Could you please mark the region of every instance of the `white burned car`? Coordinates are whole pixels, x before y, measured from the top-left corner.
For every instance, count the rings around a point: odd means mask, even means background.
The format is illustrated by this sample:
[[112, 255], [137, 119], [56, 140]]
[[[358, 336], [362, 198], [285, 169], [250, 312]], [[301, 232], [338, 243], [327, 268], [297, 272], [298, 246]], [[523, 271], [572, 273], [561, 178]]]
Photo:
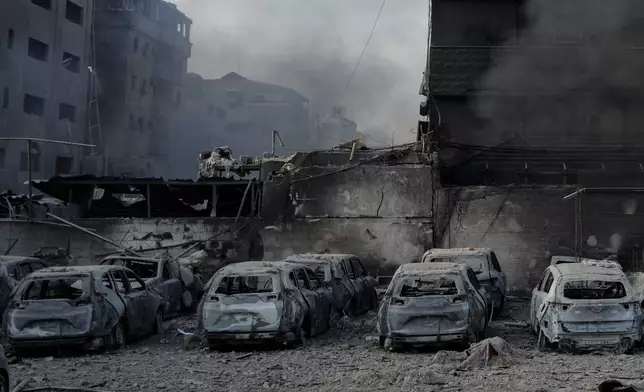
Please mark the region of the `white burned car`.
[[314, 271], [303, 265], [285, 262], [264, 262], [256, 261], [231, 264], [219, 270], [206, 285], [206, 292], [199, 306], [198, 315], [198, 328], [205, 336], [211, 348], [218, 348], [233, 343], [253, 343], [270, 341], [295, 345], [301, 343], [303, 339], [327, 331], [330, 327], [330, 320], [333, 307], [333, 296], [328, 285], [319, 278]]
[[400, 266], [396, 271], [381, 303], [378, 314], [377, 330], [381, 346], [413, 345], [432, 344], [446, 342], [466, 344], [476, 342], [484, 336], [487, 326], [487, 307], [484, 288], [479, 283], [473, 270], [466, 265], [457, 263], [412, 263]]
[[617, 264], [585, 260], [578, 263], [565, 263], [550, 266], [546, 269], [532, 295], [529, 319], [529, 323], [532, 329], [538, 336], [538, 349], [556, 348], [556, 347], [581, 350], [612, 348], [619, 352], [627, 351], [641, 338], [642, 309], [625, 274]]

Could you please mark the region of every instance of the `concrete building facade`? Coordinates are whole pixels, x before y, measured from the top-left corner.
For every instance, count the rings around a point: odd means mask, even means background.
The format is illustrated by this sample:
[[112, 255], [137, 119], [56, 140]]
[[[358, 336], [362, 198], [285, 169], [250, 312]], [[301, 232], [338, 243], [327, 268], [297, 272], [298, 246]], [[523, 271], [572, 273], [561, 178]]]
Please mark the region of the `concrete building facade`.
[[[287, 150], [292, 152], [311, 148], [311, 139], [308, 99], [290, 88], [250, 80], [232, 71], [220, 79], [212, 80], [205, 79], [195, 74], [188, 75], [185, 90], [186, 107], [183, 124], [186, 131], [177, 138], [174, 143], [176, 154], [172, 161], [180, 161], [176, 176], [194, 176], [196, 158], [199, 153], [218, 146], [228, 145], [236, 155], [258, 156], [271, 150], [272, 131], [277, 129]], [[286, 150], [278, 149], [278, 153], [282, 153]]]
[[174, 5], [162, 0], [98, 0], [96, 11], [96, 72], [99, 82], [99, 106], [101, 133], [102, 159], [94, 162], [93, 173], [102, 175], [125, 176], [167, 176], [169, 172], [169, 145], [173, 133], [179, 132], [178, 121], [183, 104], [182, 87], [191, 51], [190, 34], [191, 20]]
[[[26, 0], [24, 1], [0, 1], [0, 137], [28, 137], [84, 143], [88, 141], [86, 116], [89, 55], [92, 20], [93, 0]], [[58, 174], [80, 174], [82, 158], [87, 152], [83, 148], [33, 142], [32, 148], [32, 170], [34, 178], [48, 178]], [[0, 191], [10, 189], [17, 193], [24, 193], [27, 187], [23, 184], [28, 178], [28, 158], [27, 143], [23, 141], [0, 141]]]

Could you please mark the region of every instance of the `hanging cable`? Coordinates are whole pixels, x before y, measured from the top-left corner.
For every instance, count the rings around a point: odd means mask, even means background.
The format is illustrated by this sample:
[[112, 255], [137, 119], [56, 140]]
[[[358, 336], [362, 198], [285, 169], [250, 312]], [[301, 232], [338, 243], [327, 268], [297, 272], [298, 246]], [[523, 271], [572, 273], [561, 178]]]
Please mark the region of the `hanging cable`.
[[366, 41], [360, 56], [353, 71], [350, 76], [346, 84], [343, 92], [341, 96], [340, 103], [342, 103], [347, 92], [349, 88], [353, 78], [358, 70], [365, 53], [369, 45], [372, 38], [385, 5], [387, 0], [383, 0], [373, 25], [370, 33]]

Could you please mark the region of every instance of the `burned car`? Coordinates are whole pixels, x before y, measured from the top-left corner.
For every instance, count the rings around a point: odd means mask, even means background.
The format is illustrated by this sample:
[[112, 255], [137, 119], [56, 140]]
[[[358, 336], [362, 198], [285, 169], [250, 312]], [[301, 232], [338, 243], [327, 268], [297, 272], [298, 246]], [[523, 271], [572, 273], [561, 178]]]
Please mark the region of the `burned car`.
[[331, 288], [335, 299], [335, 306], [338, 311], [353, 314], [360, 314], [376, 308], [378, 303], [378, 297], [376, 291], [376, 280], [365, 268], [362, 262], [357, 256], [349, 254], [316, 254], [310, 253], [290, 256], [284, 261], [299, 263], [307, 266], [314, 270]]
[[330, 288], [318, 277], [314, 271], [302, 265], [284, 262], [243, 262], [225, 266], [214, 275], [207, 285], [207, 291], [199, 305], [198, 316], [198, 330], [204, 334], [211, 348], [223, 347], [230, 343], [253, 343], [269, 341], [294, 345], [302, 343], [304, 339], [326, 331], [330, 328], [330, 320], [333, 303], [333, 298]]
[[88, 350], [95, 350], [103, 348], [120, 348], [128, 339], [156, 332], [162, 332], [162, 300], [157, 293], [147, 288], [145, 282], [130, 270], [119, 266], [81, 266], [77, 267], [51, 267], [34, 272], [22, 280], [14, 292], [4, 316], [3, 329], [10, 345], [17, 351], [31, 348], [73, 346]]
[[627, 277], [616, 263], [583, 261], [578, 263], [566, 263], [549, 266], [544, 272], [538, 284], [533, 290], [529, 316], [530, 327], [538, 336], [538, 349], [552, 349], [556, 348], [582, 350], [612, 348], [619, 352], [626, 352], [641, 338], [642, 309]]
[[21, 280], [32, 272], [48, 267], [43, 261], [37, 258], [16, 256], [4, 256], [0, 256], [0, 314], [3, 314], [9, 301], [11, 293], [20, 280]]
[[443, 343], [456, 343], [467, 344], [479, 341], [485, 334], [488, 320], [485, 292], [472, 269], [466, 265], [455, 263], [414, 263], [401, 265], [396, 271], [380, 305], [377, 321], [377, 331], [381, 346], [393, 347], [403, 345], [421, 345]]
[[100, 265], [118, 265], [130, 269], [145, 281], [148, 288], [155, 290], [163, 297], [164, 302], [163, 313], [165, 317], [170, 317], [190, 310], [194, 308], [203, 294], [203, 289], [200, 277], [195, 275], [189, 268], [180, 265], [174, 258], [152, 258], [134, 257], [127, 255], [107, 256]]
[[422, 262], [454, 262], [468, 265], [475, 273], [481, 285], [485, 287], [487, 292], [488, 310], [497, 314], [503, 309], [506, 297], [507, 277], [501, 268], [495, 253], [493, 250], [485, 248], [454, 248], [450, 249], [432, 249], [426, 252], [423, 256]]

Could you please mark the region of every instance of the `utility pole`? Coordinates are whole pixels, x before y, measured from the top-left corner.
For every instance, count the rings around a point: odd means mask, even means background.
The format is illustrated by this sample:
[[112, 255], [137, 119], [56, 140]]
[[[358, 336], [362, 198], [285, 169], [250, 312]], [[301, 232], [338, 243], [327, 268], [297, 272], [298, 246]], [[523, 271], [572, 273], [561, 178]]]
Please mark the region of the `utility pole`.
[[32, 183], [33, 177], [32, 152], [33, 142], [55, 144], [67, 145], [83, 147], [90, 147], [92, 148], [96, 146], [92, 144], [87, 144], [63, 141], [36, 138], [14, 137], [0, 137], [0, 141], [26, 141], [28, 148], [27, 153], [28, 181], [28, 194], [29, 212], [29, 216], [32, 217], [33, 215], [32, 201], [33, 189]]

